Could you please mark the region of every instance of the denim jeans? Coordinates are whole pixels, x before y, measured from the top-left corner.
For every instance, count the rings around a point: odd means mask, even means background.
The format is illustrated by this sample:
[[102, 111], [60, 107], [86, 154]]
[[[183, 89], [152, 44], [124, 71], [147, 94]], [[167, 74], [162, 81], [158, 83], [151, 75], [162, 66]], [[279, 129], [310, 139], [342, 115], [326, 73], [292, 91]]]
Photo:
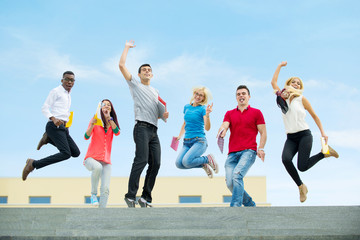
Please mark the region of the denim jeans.
[[105, 162], [98, 161], [92, 158], [87, 158], [84, 163], [86, 168], [90, 171], [92, 172], [91, 177], [91, 194], [96, 195], [97, 195], [98, 186], [100, 178], [101, 176], [100, 198], [100, 203], [99, 207], [101, 208], [105, 208], [107, 204], [109, 195], [109, 190], [111, 175], [111, 164], [103, 163]]
[[232, 193], [232, 199], [229, 207], [241, 207], [242, 205], [247, 206], [256, 206], [255, 202], [254, 202], [249, 194], [245, 191], [243, 179], [248, 171], [255, 161], [256, 155], [256, 151], [249, 149], [241, 151], [230, 153], [227, 158], [225, 163], [226, 183], [228, 188]]
[[207, 156], [201, 156], [206, 150], [208, 145], [207, 142], [206, 138], [195, 137], [197, 138], [184, 139], [183, 147], [180, 152], [177, 158], [175, 163], [178, 168], [180, 169], [201, 168], [203, 164], [208, 163], [208, 159]]
[[56, 147], [60, 152], [36, 161], [34, 161], [33, 166], [37, 169], [65, 160], [69, 159], [71, 157], [77, 157], [80, 155], [80, 151], [76, 144], [72, 138], [69, 133], [69, 129], [62, 125], [61, 124], [58, 128], [52, 121], [48, 121], [46, 128], [46, 132], [49, 138], [49, 142]]
[[146, 165], [148, 164], [148, 168], [146, 173], [145, 180], [141, 197], [151, 204], [152, 198], [151, 193], [155, 184], [156, 179], [160, 166], [161, 151], [160, 142], [157, 133], [157, 127], [153, 125], [146, 122], [138, 121], [134, 128], [133, 135], [134, 141], [136, 145], [135, 156], [132, 166], [128, 184], [128, 191], [125, 197], [130, 199], [135, 200], [139, 185], [140, 176]]

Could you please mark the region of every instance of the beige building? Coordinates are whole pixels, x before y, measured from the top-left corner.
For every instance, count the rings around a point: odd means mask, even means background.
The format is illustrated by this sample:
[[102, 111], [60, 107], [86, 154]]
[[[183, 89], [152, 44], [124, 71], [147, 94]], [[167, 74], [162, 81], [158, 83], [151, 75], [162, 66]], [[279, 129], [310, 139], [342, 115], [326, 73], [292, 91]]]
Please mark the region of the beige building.
[[[90, 177], [82, 178], [33, 178], [29, 177], [25, 182], [18, 178], [0, 178], [0, 207], [92, 207], [89, 202], [91, 184]], [[231, 194], [226, 186], [224, 177], [215, 177], [212, 179], [205, 177], [158, 177], [152, 194], [154, 207], [193, 207], [228, 206], [231, 199]], [[250, 176], [245, 178], [245, 187], [248, 193], [251, 195], [258, 206], [268, 206], [266, 195], [266, 178], [262, 176], [260, 177], [252, 177]], [[110, 193], [108, 203], [108, 207], [127, 207], [123, 199], [127, 189], [128, 177], [112, 177], [110, 187]], [[141, 194], [144, 178], [141, 177], [138, 194]]]

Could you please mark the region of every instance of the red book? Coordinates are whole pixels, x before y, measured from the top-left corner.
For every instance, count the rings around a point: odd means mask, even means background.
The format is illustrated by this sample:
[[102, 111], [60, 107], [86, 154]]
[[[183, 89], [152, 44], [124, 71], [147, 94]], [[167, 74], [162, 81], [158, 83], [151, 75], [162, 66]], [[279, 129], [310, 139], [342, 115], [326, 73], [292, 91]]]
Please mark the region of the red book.
[[166, 102], [159, 96], [158, 95], [158, 100], [165, 106], [166, 106]]
[[224, 138], [221, 137], [221, 133], [225, 130], [223, 129], [218, 133], [217, 138], [218, 138], [217, 143], [221, 153], [223, 153], [224, 143]]
[[179, 140], [177, 140], [177, 137], [173, 137], [172, 139], [171, 146], [170, 144], [171, 148], [172, 148], [176, 151], [177, 151], [179, 143]]
[[164, 121], [166, 122], [166, 119], [163, 118], [163, 115], [166, 110], [166, 103], [159, 95], [158, 98], [158, 104], [159, 114], [159, 118], [160, 118]]

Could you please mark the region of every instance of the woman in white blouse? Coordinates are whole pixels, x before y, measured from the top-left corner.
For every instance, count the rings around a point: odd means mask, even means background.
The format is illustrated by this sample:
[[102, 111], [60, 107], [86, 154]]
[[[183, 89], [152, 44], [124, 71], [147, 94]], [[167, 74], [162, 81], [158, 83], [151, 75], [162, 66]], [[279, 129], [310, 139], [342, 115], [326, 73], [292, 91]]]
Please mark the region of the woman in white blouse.
[[306, 110], [311, 115], [319, 129], [322, 136], [327, 144], [328, 136], [326, 135], [320, 120], [313, 109], [310, 103], [302, 94], [304, 87], [303, 83], [299, 77], [290, 77], [285, 83], [284, 89], [280, 89], [277, 83], [279, 73], [281, 68], [287, 65], [286, 61], [279, 63], [272, 79], [271, 84], [276, 93], [278, 106], [281, 108], [287, 137], [282, 154], [282, 161], [286, 169], [299, 188], [300, 196], [300, 201], [303, 202], [306, 200], [308, 190], [306, 186], [302, 181], [292, 161], [296, 153], [298, 153], [298, 160], [297, 167], [302, 172], [306, 171], [309, 169], [322, 159], [331, 156], [338, 158], [339, 156], [336, 151], [329, 146], [329, 152], [327, 155], [320, 152], [310, 157], [311, 147], [312, 149], [313, 138], [308, 125], [305, 120], [306, 114]]

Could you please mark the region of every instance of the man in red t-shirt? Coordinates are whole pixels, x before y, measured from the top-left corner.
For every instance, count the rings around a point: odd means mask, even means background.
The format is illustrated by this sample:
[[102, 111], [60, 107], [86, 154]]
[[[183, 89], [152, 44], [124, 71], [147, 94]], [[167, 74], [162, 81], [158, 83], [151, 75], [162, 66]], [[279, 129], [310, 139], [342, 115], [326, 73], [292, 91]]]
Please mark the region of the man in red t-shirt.
[[[250, 107], [249, 103], [250, 95], [249, 89], [244, 85], [240, 85], [237, 89], [236, 94], [237, 104], [238, 102], [237, 108], [227, 111], [222, 124], [219, 130], [219, 137], [224, 138], [228, 129], [230, 129], [229, 152], [225, 165], [226, 181], [227, 186], [232, 193], [232, 199], [230, 205], [232, 207], [251, 206], [255, 207], [256, 205], [250, 196], [244, 189], [244, 184], [243, 179], [248, 171], [255, 161], [256, 155], [264, 162], [265, 155], [264, 148], [267, 136], [264, 118], [260, 110]], [[256, 138], [258, 131], [260, 134], [260, 139], [259, 148], [257, 148]]]

